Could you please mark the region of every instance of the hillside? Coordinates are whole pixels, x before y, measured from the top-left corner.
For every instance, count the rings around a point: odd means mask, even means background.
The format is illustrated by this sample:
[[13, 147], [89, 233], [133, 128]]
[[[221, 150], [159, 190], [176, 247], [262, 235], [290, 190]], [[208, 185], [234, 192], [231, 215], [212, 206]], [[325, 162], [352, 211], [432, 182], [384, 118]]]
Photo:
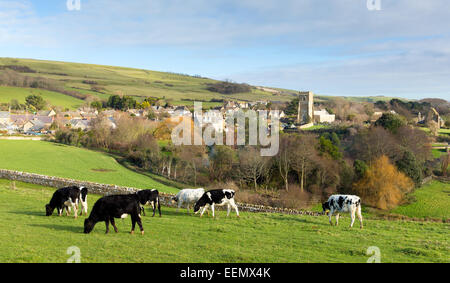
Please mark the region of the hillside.
[[85, 149], [47, 142], [41, 141], [7, 140], [0, 140], [0, 168], [27, 172], [93, 182], [133, 187], [144, 189], [157, 189], [163, 192], [173, 193], [179, 190], [160, 183], [146, 176], [137, 173], [122, 166], [112, 157], [106, 154]]
[[151, 97], [163, 98], [170, 101], [175, 105], [180, 104], [189, 105], [194, 100], [208, 102], [212, 99], [259, 100], [266, 100], [287, 101], [292, 98], [291, 94], [281, 94], [277, 95], [254, 88], [250, 92], [230, 95], [224, 95], [206, 90], [209, 84], [218, 82], [211, 79], [178, 74], [120, 67], [73, 63], [24, 59], [0, 58], [0, 66], [17, 66], [13, 68], [24, 75], [32, 77], [39, 77], [57, 81], [65, 89], [105, 100], [109, 95], [116, 94], [130, 95], [138, 98]]

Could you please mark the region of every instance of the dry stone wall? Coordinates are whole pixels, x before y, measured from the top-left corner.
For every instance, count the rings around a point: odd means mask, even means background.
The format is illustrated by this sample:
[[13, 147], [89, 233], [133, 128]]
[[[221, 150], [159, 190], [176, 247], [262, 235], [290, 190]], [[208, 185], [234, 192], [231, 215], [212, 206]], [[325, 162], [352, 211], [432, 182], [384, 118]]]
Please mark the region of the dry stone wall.
[[[40, 185], [57, 188], [74, 185], [87, 187], [90, 193], [102, 195], [129, 194], [139, 191], [139, 189], [130, 187], [126, 187], [83, 181], [43, 175], [10, 170], [0, 169], [0, 179], [5, 179]], [[283, 208], [278, 208], [251, 204], [237, 203], [240, 210], [244, 211], [266, 213], [276, 213], [296, 215], [304, 215], [317, 216], [322, 215], [322, 213], [299, 210]], [[166, 193], [160, 192], [160, 200], [162, 205], [174, 207], [174, 205], [171, 201], [171, 198], [175, 195]]]

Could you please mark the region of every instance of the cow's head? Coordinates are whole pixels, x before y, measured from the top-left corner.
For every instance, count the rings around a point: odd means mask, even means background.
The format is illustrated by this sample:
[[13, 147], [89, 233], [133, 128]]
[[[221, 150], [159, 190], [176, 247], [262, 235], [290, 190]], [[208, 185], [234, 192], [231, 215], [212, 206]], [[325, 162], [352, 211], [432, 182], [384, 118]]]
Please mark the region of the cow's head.
[[46, 204], [45, 206], [46, 212], [46, 216], [51, 216], [54, 210], [54, 208], [49, 205], [51, 204]]
[[84, 233], [88, 234], [89, 233], [92, 231], [96, 223], [95, 221], [91, 220], [88, 218], [86, 220], [85, 218], [84, 225]]
[[325, 213], [330, 210], [329, 202], [328, 201], [322, 204], [323, 212], [324, 213]]
[[172, 197], [171, 202], [173, 203], [177, 203], [178, 202], [178, 198], [175, 196], [176, 197]]

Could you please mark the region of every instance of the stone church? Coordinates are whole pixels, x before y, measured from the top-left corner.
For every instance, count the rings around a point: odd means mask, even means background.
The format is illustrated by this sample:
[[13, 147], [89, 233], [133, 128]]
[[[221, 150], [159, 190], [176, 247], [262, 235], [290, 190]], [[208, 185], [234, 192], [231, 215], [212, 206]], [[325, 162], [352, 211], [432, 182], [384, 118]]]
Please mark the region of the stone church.
[[302, 124], [300, 125], [312, 123], [313, 121], [314, 116], [313, 106], [314, 100], [314, 96], [313, 92], [309, 91], [307, 92], [299, 92], [299, 101], [298, 108], [297, 123]]

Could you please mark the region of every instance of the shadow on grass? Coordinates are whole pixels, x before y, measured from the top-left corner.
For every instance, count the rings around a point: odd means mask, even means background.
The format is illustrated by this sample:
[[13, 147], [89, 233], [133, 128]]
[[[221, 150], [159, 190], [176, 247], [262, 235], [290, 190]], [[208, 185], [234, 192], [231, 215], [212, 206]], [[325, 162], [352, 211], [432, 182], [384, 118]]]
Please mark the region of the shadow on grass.
[[320, 217], [324, 217], [325, 218], [327, 216], [304, 216], [290, 217], [286, 217], [286, 215], [281, 215], [277, 214], [273, 215], [269, 214], [265, 214], [265, 217], [267, 217], [277, 221], [293, 222], [298, 223], [309, 224], [326, 226], [330, 226], [329, 222], [324, 223], [320, 221]]
[[[199, 214], [197, 215], [193, 214], [193, 210], [189, 210], [192, 212], [189, 214], [188, 215], [186, 209], [182, 210], [181, 208], [179, 212], [176, 212], [176, 210], [165, 210], [163, 206], [161, 209], [161, 211], [162, 217], [169, 216], [176, 216], [181, 217], [188, 216], [197, 216], [198, 218]], [[152, 218], [153, 212], [154, 211], [150, 208], [152, 207], [145, 207], [145, 210], [146, 216], [141, 215], [143, 216], [142, 217], [148, 218]], [[155, 215], [153, 218], [159, 218], [159, 213], [157, 209]]]
[[9, 213], [21, 215], [35, 216], [40, 217], [46, 217], [44, 209], [41, 211], [9, 211]]
[[52, 230], [65, 231], [67, 231], [77, 233], [83, 233], [83, 228], [84, 230], [82, 223], [77, 225], [76, 226], [74, 222], [74, 225], [70, 225], [50, 224], [31, 224], [28, 226], [44, 228]]

